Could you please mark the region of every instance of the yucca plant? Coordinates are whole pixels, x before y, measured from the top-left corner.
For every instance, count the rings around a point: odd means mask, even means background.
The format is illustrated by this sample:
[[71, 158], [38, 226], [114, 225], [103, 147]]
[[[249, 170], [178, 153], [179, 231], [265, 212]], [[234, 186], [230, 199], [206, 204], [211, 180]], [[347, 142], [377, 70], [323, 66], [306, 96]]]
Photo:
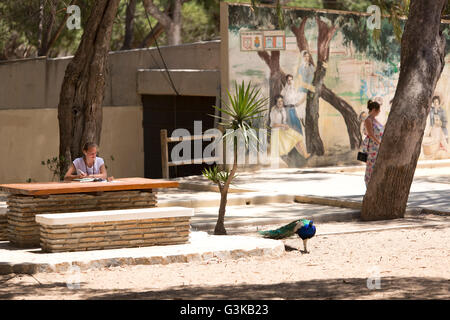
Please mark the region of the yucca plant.
[[230, 184], [236, 175], [237, 167], [237, 160], [238, 140], [235, 133], [236, 131], [245, 143], [247, 149], [251, 141], [258, 141], [258, 138], [253, 130], [252, 124], [264, 116], [263, 113], [267, 110], [266, 106], [269, 98], [261, 98], [260, 89], [252, 88], [251, 81], [246, 86], [243, 80], [240, 86], [235, 82], [235, 92], [233, 96], [227, 89], [228, 101], [222, 100], [223, 108], [212, 106], [220, 111], [222, 116], [218, 117], [222, 122], [220, 123], [227, 132], [221, 139], [224, 139], [231, 134], [233, 138], [231, 142], [229, 138], [227, 142], [233, 144], [233, 163], [231, 171], [225, 170], [220, 172], [217, 166], [202, 171], [203, 175], [217, 185], [221, 194], [221, 198], [217, 222], [214, 231], [214, 235], [226, 235], [226, 230], [224, 224], [227, 196]]

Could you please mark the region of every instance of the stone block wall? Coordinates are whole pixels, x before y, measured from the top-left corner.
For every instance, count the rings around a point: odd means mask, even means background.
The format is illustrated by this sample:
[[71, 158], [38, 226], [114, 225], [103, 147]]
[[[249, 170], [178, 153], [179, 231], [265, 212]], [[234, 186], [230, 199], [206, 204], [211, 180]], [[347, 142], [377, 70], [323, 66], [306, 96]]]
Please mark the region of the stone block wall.
[[4, 208], [0, 207], [0, 241], [6, 241], [8, 240], [7, 227], [7, 221], [6, 208]]
[[121, 248], [151, 246], [156, 245], [170, 245], [187, 243], [189, 239], [190, 217], [171, 217], [169, 218], [162, 218], [121, 221], [91, 222], [80, 224], [56, 225], [47, 225], [41, 224], [40, 230], [41, 234], [41, 246], [44, 252], [55, 252], [78, 251]]
[[7, 226], [8, 240], [14, 245], [20, 247], [39, 247], [40, 243], [39, 237], [40, 231], [39, 225], [35, 221], [36, 214], [62, 213], [71, 212], [96, 211], [155, 207], [157, 203], [156, 192], [152, 190], [145, 191], [134, 190], [130, 191], [113, 191], [94, 193], [66, 194], [57, 195], [39, 196], [9, 195], [7, 201], [8, 208], [7, 215], [8, 228]]

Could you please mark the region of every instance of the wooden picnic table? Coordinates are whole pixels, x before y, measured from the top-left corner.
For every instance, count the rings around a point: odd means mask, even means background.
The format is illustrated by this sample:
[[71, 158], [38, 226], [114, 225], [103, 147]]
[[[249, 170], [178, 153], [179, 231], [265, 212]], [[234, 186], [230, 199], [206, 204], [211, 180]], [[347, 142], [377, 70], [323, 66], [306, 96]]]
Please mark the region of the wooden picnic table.
[[31, 196], [76, 193], [99, 192], [129, 190], [143, 190], [163, 188], [177, 188], [180, 184], [175, 181], [171, 181], [156, 179], [151, 179], [135, 177], [136, 178], [125, 178], [113, 180], [112, 182], [83, 182], [75, 181], [53, 182], [26, 183], [14, 184], [0, 184], [0, 190], [12, 194], [18, 194]]
[[7, 231], [9, 241], [18, 247], [39, 247], [39, 226], [35, 220], [35, 214], [60, 213], [127, 209], [157, 207], [156, 190], [162, 188], [177, 188], [180, 184], [175, 181], [134, 177], [117, 179], [110, 182], [80, 182], [76, 181], [9, 184], [0, 184], [0, 190], [9, 194], [7, 200]]

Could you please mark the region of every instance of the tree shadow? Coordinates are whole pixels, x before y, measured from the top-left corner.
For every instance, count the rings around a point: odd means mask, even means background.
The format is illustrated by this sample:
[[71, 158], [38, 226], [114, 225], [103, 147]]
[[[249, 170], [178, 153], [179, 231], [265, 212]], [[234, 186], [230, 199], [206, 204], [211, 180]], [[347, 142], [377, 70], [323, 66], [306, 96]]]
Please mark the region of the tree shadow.
[[381, 278], [381, 288], [377, 290], [368, 290], [366, 278], [347, 278], [312, 280], [305, 281], [285, 282], [275, 284], [263, 285], [254, 284], [214, 286], [177, 287], [159, 291], [135, 292], [120, 295], [110, 294], [97, 295], [92, 299], [218, 299], [222, 300], [235, 299], [249, 300], [254, 299], [262, 300], [267, 299], [365, 299], [382, 298], [386, 296], [390, 299], [450, 299], [450, 284], [449, 279], [405, 277]]
[[340, 278], [285, 282], [273, 284], [252, 284], [205, 286], [181, 286], [160, 290], [135, 291], [131, 289], [121, 290], [84, 289], [85, 283], [80, 283], [80, 289], [74, 290], [68, 289], [66, 283], [58, 282], [50, 284], [18, 284], [0, 279], [0, 299], [26, 298], [30, 297], [54, 295], [71, 299], [74, 295], [81, 299], [104, 299], [137, 300], [144, 299], [167, 300], [175, 299], [180, 300], [199, 300], [217, 299], [221, 300], [236, 299], [248, 300], [295, 299], [400, 299], [450, 299], [450, 280], [442, 278], [395, 277], [382, 277], [380, 281], [381, 289], [368, 289], [366, 278]]

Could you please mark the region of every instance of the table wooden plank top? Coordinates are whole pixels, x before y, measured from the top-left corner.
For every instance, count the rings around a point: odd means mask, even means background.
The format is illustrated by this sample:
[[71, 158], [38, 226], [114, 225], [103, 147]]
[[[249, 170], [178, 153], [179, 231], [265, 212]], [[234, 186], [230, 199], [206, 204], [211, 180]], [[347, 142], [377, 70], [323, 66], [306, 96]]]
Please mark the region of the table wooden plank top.
[[153, 179], [134, 177], [132, 178], [125, 178], [117, 179], [111, 182], [81, 182], [75, 181], [53, 182], [28, 183], [14, 184], [0, 184], [0, 190], [11, 194], [34, 195], [45, 195], [60, 194], [77, 193], [94, 192], [113, 191], [136, 190], [144, 190], [162, 188], [177, 188], [180, 184], [175, 181], [164, 180], [160, 179]]

